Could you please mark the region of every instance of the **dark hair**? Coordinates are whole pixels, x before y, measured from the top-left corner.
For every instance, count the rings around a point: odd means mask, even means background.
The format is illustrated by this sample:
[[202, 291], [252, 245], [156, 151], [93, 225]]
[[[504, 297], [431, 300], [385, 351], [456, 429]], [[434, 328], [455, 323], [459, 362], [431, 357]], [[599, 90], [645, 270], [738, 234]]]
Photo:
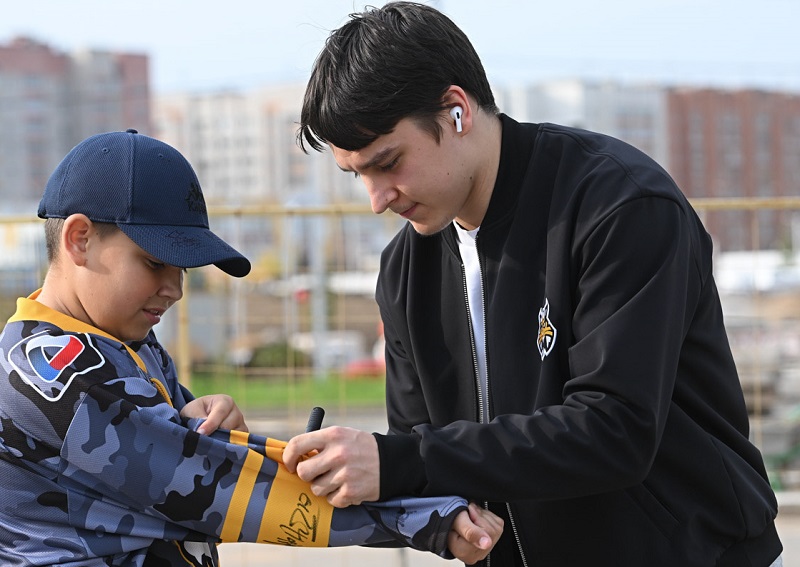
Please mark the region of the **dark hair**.
[[438, 141], [442, 127], [435, 117], [444, 109], [443, 96], [450, 85], [456, 85], [475, 98], [482, 109], [494, 113], [498, 112], [485, 72], [478, 56], [465, 34], [446, 16], [432, 7], [412, 2], [391, 2], [380, 8], [372, 8], [350, 15], [350, 21], [331, 33], [315, 62], [305, 93], [297, 139], [301, 148], [307, 152], [306, 144], [319, 152], [325, 143], [350, 151], [357, 150], [367, 146], [377, 137], [391, 132], [402, 118], [413, 118]]
[[[48, 262], [52, 264], [58, 257], [59, 243], [65, 220], [64, 218], [47, 218], [44, 223], [45, 237], [45, 242]], [[116, 224], [110, 223], [92, 222], [93, 226], [101, 239], [116, 232], [119, 228]]]

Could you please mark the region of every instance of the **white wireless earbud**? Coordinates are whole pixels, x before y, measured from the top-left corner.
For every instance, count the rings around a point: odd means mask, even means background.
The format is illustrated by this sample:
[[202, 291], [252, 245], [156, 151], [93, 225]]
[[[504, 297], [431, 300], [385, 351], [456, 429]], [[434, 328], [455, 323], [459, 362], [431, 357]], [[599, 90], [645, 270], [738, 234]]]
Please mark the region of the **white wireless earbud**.
[[450, 111], [450, 115], [455, 122], [457, 132], [462, 132], [462, 125], [461, 118], [463, 110], [461, 106], [454, 106]]

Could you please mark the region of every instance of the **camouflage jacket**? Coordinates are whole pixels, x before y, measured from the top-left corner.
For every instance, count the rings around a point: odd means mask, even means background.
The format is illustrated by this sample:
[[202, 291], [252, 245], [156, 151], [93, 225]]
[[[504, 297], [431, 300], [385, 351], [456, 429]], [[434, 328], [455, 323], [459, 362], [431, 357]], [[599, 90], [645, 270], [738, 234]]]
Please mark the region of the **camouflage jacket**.
[[336, 509], [314, 495], [298, 477], [289, 473], [279, 460], [284, 443], [248, 433], [219, 431], [208, 437], [195, 432], [200, 420], [182, 421], [178, 411], [194, 397], [177, 380], [174, 363], [152, 334], [139, 343], [125, 345], [102, 331], [50, 309], [34, 300], [36, 295], [18, 300], [17, 309], [0, 336], [0, 559], [0, 565], [112, 565], [217, 566], [216, 543], [241, 541], [316, 547], [373, 544], [405, 545], [447, 556], [446, 537], [455, 515], [467, 506], [460, 498], [414, 498]]

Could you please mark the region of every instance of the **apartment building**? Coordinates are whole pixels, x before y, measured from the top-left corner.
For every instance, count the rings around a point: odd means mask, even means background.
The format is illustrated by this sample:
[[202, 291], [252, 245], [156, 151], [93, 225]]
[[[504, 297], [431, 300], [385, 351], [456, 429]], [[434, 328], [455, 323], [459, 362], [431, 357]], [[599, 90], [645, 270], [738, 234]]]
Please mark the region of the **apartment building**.
[[[800, 94], [749, 89], [715, 89], [707, 88], [561, 80], [508, 89], [499, 89], [496, 93], [500, 109], [518, 119], [534, 122], [553, 122], [603, 132], [629, 142], [651, 156], [671, 174], [689, 198], [779, 197], [800, 195]], [[702, 215], [718, 251], [787, 248], [791, 242], [789, 211], [772, 210], [768, 212], [707, 212]]]
[[[675, 88], [668, 92], [669, 135], [670, 150], [669, 169], [688, 196], [700, 198], [776, 197], [800, 196], [800, 94], [754, 90], [727, 90], [696, 88]], [[773, 210], [768, 212], [711, 212], [706, 215], [706, 224], [722, 250], [771, 249], [786, 249], [791, 243], [792, 235], [786, 232], [792, 224], [786, 217], [790, 211]]]
[[669, 159], [667, 108], [667, 99], [665, 86], [650, 84], [626, 84], [609, 81], [586, 81], [578, 79], [544, 81], [530, 85], [494, 89], [499, 109], [517, 120], [537, 123], [549, 122], [601, 132], [629, 142], [666, 166]]
[[352, 202], [364, 198], [360, 186], [339, 172], [330, 156], [313, 152], [307, 155], [296, 145], [296, 135], [305, 85], [282, 85], [245, 91], [165, 94], [157, 97], [154, 104], [154, 119], [159, 137], [181, 150], [194, 165], [210, 202], [230, 204], [314, 204]]
[[98, 132], [134, 127], [147, 134], [152, 131], [150, 116], [150, 98], [147, 54], [117, 53], [99, 50], [83, 50], [68, 54], [33, 38], [19, 37], [0, 45], [0, 179], [1, 212], [30, 212], [30, 202], [38, 200], [50, 173], [65, 154], [81, 139]]
[[[334, 204], [368, 204], [366, 192], [359, 180], [339, 170], [329, 152], [303, 152], [295, 141], [305, 85], [288, 84], [243, 91], [161, 94], [154, 99], [153, 113], [157, 136], [181, 151], [193, 165], [201, 182], [206, 200], [210, 205], [240, 207], [274, 205], [293, 207], [309, 207]], [[380, 251], [387, 241], [386, 219], [370, 216], [354, 215], [345, 219], [297, 217], [254, 217], [237, 219], [237, 226], [216, 226], [247, 255], [263, 265], [275, 264], [268, 258], [277, 254], [295, 257], [301, 266], [310, 266], [317, 262], [321, 251], [340, 269], [374, 270]]]
[[[266, 87], [244, 91], [150, 95], [147, 55], [94, 50], [63, 52], [35, 39], [21, 37], [0, 45], [0, 191], [3, 212], [30, 212], [29, 202], [37, 200], [51, 170], [75, 143], [94, 132], [131, 128], [160, 137], [180, 149], [195, 166], [210, 205], [278, 204], [300, 206], [368, 202], [360, 182], [339, 172], [329, 154], [304, 154], [296, 144], [296, 132], [304, 88], [303, 84]], [[559, 123], [609, 133], [638, 147], [665, 166], [689, 197], [770, 197], [800, 194], [800, 95], [795, 93], [737, 90], [565, 79], [494, 89], [500, 110], [522, 121]], [[789, 212], [754, 213], [709, 214], [705, 219], [721, 250], [782, 247], [791, 237], [777, 228], [791, 225], [774, 217]], [[360, 233], [357, 245], [373, 249], [369, 229], [347, 227]]]

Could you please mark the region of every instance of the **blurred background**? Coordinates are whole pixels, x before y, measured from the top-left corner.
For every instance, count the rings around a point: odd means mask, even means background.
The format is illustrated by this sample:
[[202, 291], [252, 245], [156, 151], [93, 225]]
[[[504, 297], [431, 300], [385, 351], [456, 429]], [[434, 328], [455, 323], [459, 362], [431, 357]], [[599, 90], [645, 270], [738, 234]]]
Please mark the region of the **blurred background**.
[[[0, 317], [12, 314], [15, 299], [38, 288], [46, 267], [42, 226], [35, 218], [36, 206], [50, 172], [75, 143], [96, 132], [133, 128], [176, 146], [196, 168], [208, 204], [212, 228], [253, 260], [254, 272], [240, 281], [208, 268], [189, 271], [186, 296], [155, 329], [178, 363], [182, 380], [198, 395], [220, 391], [233, 395], [245, 410], [251, 429], [285, 439], [301, 431], [310, 408], [320, 404], [328, 410], [327, 422], [385, 431], [381, 326], [373, 297], [380, 251], [401, 225], [402, 218], [372, 215], [361, 183], [339, 171], [329, 153], [306, 155], [296, 145], [295, 136], [305, 81], [328, 33], [365, 5], [351, 0], [131, 2], [37, 0], [4, 4], [0, 25]], [[752, 436], [767, 460], [772, 482], [787, 503], [800, 485], [800, 78], [800, 48], [795, 31], [800, 5], [796, 0], [650, 0], [523, 2], [508, 0], [430, 0], [468, 34], [482, 58], [501, 110], [520, 121], [555, 122], [600, 131], [626, 140], [654, 157], [671, 173], [698, 210], [715, 242], [715, 271], [729, 333], [751, 416]], [[305, 564], [318, 559], [316, 552], [230, 546], [228, 565]], [[395, 550], [356, 550], [326, 561], [382, 561], [401, 565], [440, 560]]]

